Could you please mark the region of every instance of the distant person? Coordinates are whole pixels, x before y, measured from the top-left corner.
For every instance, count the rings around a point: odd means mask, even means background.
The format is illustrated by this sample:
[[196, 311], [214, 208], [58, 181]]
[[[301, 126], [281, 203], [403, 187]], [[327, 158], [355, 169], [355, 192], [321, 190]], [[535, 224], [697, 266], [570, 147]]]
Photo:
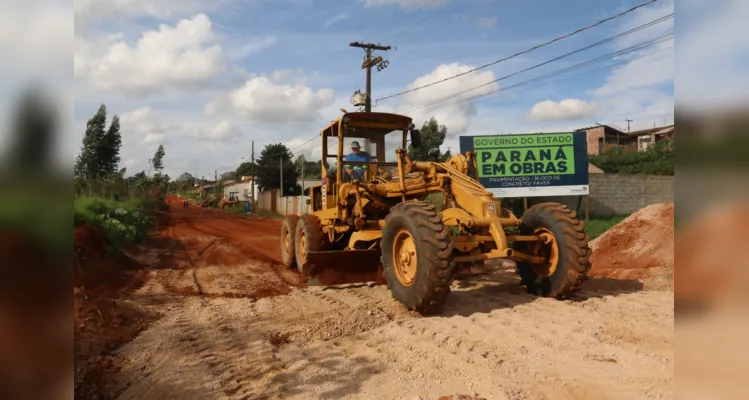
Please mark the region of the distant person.
[[247, 217], [250, 214], [251, 210], [250, 200], [249, 202], [249, 200], [245, 202], [245, 213]]
[[[344, 161], [363, 162], [371, 162], [371, 156], [366, 152], [361, 151], [360, 145], [358, 141], [353, 141], [351, 144], [352, 153], [346, 156]], [[365, 165], [345, 165], [345, 170], [347, 175], [355, 179], [362, 180], [364, 176], [364, 172], [369, 168]]]

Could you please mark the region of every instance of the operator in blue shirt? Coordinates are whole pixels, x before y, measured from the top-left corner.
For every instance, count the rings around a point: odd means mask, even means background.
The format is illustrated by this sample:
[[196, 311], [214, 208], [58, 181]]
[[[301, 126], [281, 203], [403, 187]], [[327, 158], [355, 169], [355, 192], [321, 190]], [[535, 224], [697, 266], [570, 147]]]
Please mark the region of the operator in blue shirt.
[[[352, 153], [346, 156], [344, 161], [365, 162], [371, 162], [371, 157], [368, 153], [361, 151], [360, 145], [358, 141], [353, 141], [351, 144]], [[368, 166], [364, 165], [344, 165], [347, 176], [353, 179], [363, 180], [364, 172], [368, 169]]]

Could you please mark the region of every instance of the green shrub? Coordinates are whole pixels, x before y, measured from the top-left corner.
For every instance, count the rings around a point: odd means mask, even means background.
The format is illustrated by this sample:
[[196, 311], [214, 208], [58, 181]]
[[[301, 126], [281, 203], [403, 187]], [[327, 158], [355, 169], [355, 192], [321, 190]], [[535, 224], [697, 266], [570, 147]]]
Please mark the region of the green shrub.
[[116, 249], [120, 249], [130, 244], [140, 242], [145, 239], [153, 223], [153, 218], [142, 211], [144, 203], [141, 199], [128, 199], [122, 202], [107, 199], [92, 197], [83, 197], [74, 200], [74, 221], [75, 225], [86, 223], [93, 225], [100, 229], [110, 245]]
[[673, 139], [666, 139], [658, 142], [653, 146], [644, 151], [622, 151], [618, 149], [612, 149], [597, 155], [589, 155], [589, 162], [601, 169], [606, 173], [635, 174], [664, 175], [674, 175], [674, 164]]

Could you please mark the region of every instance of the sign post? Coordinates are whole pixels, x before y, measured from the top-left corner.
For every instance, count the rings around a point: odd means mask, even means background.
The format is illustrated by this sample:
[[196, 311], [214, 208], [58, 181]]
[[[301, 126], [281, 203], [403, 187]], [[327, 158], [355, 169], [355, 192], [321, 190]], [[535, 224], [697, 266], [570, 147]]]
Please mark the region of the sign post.
[[460, 152], [476, 152], [479, 182], [490, 192], [497, 197], [578, 196], [589, 194], [587, 143], [586, 132], [582, 131], [576, 132], [524, 134], [516, 134], [485, 136], [460, 136]]

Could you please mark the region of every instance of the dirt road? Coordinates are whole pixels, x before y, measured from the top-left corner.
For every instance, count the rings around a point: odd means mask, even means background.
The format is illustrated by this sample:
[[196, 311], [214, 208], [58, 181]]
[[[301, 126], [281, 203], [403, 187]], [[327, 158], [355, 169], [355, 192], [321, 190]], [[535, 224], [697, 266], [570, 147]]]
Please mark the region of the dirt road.
[[142, 249], [138, 261], [153, 266], [146, 283], [128, 295], [125, 300], [162, 316], [132, 341], [117, 350], [119, 386], [112, 393], [122, 399], [276, 399], [411, 399], [420, 395], [424, 400], [459, 394], [475, 394], [487, 399], [663, 399], [674, 398], [673, 295], [671, 291], [644, 291], [636, 281], [595, 280], [587, 282], [582, 294], [574, 300], [562, 302], [525, 295], [512, 270], [500, 270], [491, 275], [456, 281], [444, 312], [437, 317], [421, 317], [407, 312], [391, 298], [385, 286], [352, 285], [341, 288], [304, 287], [296, 273], [278, 266], [280, 220], [254, 220], [217, 211], [174, 208], [171, 227], [162, 232], [159, 249]]

